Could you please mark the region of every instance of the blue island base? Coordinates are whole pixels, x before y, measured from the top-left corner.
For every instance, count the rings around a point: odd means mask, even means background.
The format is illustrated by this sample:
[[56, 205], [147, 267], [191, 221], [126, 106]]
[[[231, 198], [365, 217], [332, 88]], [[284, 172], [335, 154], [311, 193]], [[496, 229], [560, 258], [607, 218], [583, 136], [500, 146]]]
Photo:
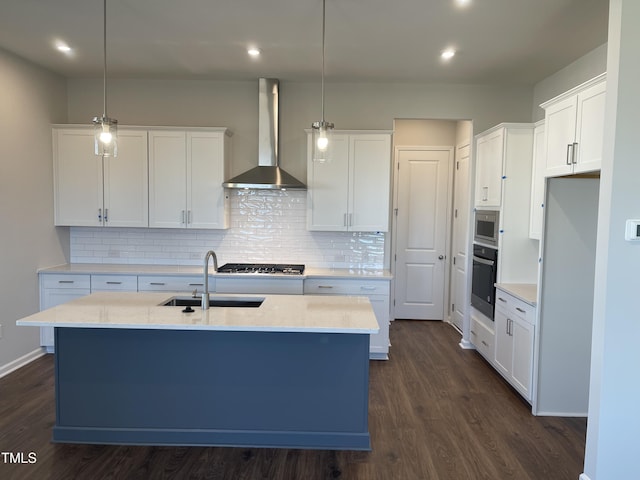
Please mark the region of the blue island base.
[[61, 328], [56, 328], [56, 424], [53, 430], [53, 441], [65, 443], [213, 446], [324, 449], [370, 450], [368, 426], [368, 377], [369, 335], [361, 334], [159, 330], [96, 328]]

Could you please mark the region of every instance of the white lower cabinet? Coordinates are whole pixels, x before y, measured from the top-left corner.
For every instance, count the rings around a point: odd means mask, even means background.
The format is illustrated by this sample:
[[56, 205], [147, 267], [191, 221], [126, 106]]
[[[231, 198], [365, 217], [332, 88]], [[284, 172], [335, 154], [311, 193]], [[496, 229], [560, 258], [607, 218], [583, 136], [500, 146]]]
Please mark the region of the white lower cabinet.
[[[91, 284], [90, 275], [82, 274], [58, 274], [54, 275], [48, 274], [40, 274], [39, 278], [40, 288], [40, 310], [50, 308], [80, 297], [87, 295], [91, 292]], [[48, 353], [52, 353], [54, 349], [54, 327], [40, 327], [40, 345], [44, 347]]]
[[370, 335], [370, 359], [388, 359], [389, 345], [389, 330], [390, 308], [389, 298], [390, 290], [390, 280], [339, 279], [325, 278], [327, 279], [308, 279], [304, 281], [304, 294], [319, 295], [330, 295], [363, 296], [368, 297], [377, 319], [379, 327], [379, 333]]
[[119, 275], [121, 274], [109, 275], [100, 274], [98, 275], [91, 275], [91, 292], [106, 291], [137, 291], [137, 275]]
[[[209, 292], [248, 294], [286, 294], [290, 295], [306, 294], [364, 296], [369, 298], [380, 328], [380, 333], [370, 336], [370, 359], [387, 359], [389, 348], [389, 328], [390, 310], [389, 305], [390, 279], [373, 279], [344, 278], [309, 279], [290, 277], [269, 277], [241, 276], [231, 277], [210, 275], [208, 281]], [[50, 273], [39, 273], [40, 281], [40, 309], [43, 310], [91, 293], [100, 291], [183, 292], [187, 294], [203, 292], [204, 284], [202, 275], [139, 275], [131, 273], [96, 274]], [[50, 352], [54, 351], [54, 328], [41, 328], [41, 344]]]
[[[187, 276], [139, 275], [137, 290], [142, 292], [165, 291], [189, 292], [192, 293], [195, 291], [202, 294], [204, 287], [204, 280], [202, 275], [194, 276], [193, 275]], [[214, 293], [216, 284], [213, 277], [209, 275], [208, 283], [209, 291]]]
[[495, 335], [493, 330], [487, 326], [480, 320], [472, 316], [471, 318], [470, 339], [471, 343], [475, 346], [477, 351], [489, 362], [493, 363], [495, 355], [494, 351], [495, 341]]
[[535, 332], [534, 320], [536, 308], [501, 290], [497, 290], [496, 295], [495, 324], [495, 353], [494, 366], [526, 400], [532, 401], [532, 394], [533, 351]]
[[216, 293], [260, 294], [278, 294], [299, 295], [303, 294], [303, 279], [299, 278], [262, 276], [261, 278], [250, 277], [240, 278], [228, 278], [224, 277], [216, 279]]

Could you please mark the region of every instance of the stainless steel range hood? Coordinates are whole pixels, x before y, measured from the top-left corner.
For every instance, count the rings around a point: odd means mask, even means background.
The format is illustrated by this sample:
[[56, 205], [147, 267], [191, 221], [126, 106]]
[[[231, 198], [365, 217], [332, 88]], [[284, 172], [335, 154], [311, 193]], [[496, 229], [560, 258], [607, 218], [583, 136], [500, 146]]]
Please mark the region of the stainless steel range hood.
[[258, 166], [251, 169], [223, 183], [223, 187], [230, 188], [278, 189], [307, 189], [304, 184], [279, 167], [278, 162], [278, 99], [279, 81], [275, 79], [259, 78], [259, 101], [258, 148], [259, 152]]

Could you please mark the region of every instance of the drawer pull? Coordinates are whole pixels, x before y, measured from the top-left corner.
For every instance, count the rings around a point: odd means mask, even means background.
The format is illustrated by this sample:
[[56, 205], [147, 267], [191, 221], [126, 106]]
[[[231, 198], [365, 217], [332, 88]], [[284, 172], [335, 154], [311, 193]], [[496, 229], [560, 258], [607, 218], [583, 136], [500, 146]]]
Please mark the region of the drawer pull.
[[192, 286], [203, 286], [203, 283], [190, 283], [187, 285]]
[[123, 283], [120, 281], [107, 281], [106, 284], [111, 285], [119, 285]]
[[470, 333], [473, 335], [477, 335], [477, 334], [474, 330], [470, 330]]
[[500, 297], [498, 297], [498, 301], [499, 300], [502, 302], [506, 302], [504, 303], [508, 302], [504, 299]]
[[150, 285], [160, 286], [164, 286], [166, 284], [163, 282], [150, 282]]
[[58, 283], [61, 284], [72, 284], [75, 282], [72, 280], [59, 280]]
[[518, 307], [516, 307], [516, 310], [522, 313], [526, 313], [526, 311], [525, 310]]
[[368, 291], [372, 291], [376, 290], [377, 287], [373, 286], [361, 286], [360, 289], [363, 290]]
[[489, 347], [488, 343], [486, 341], [482, 340], [481, 342], [485, 347]]
[[326, 285], [319, 285], [318, 288], [323, 289], [332, 289], [333, 287], [334, 286]]

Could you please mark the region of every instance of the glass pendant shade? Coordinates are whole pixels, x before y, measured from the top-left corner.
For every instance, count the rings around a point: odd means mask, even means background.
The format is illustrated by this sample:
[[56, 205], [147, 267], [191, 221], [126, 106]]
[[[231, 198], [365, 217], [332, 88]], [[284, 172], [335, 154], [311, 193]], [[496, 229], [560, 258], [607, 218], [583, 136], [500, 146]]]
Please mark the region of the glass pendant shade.
[[111, 157], [116, 157], [118, 153], [117, 144], [117, 128], [118, 120], [107, 117], [107, 17], [106, 0], [103, 0], [103, 61], [103, 112], [102, 117], [93, 117], [94, 133], [94, 152], [96, 156]]
[[332, 139], [333, 125], [332, 123], [322, 121], [312, 123], [313, 161], [322, 163], [331, 161], [332, 155], [332, 149], [333, 143]]
[[107, 157], [117, 157], [117, 120], [105, 116], [93, 118], [94, 130], [95, 155]]
[[322, 25], [322, 66], [321, 91], [322, 121], [312, 123], [312, 130], [313, 152], [312, 161], [322, 163], [331, 161], [332, 139], [332, 131], [335, 124], [325, 121], [324, 110], [325, 110], [324, 91], [325, 63], [325, 35], [326, 13], [326, 0], [323, 0]]

